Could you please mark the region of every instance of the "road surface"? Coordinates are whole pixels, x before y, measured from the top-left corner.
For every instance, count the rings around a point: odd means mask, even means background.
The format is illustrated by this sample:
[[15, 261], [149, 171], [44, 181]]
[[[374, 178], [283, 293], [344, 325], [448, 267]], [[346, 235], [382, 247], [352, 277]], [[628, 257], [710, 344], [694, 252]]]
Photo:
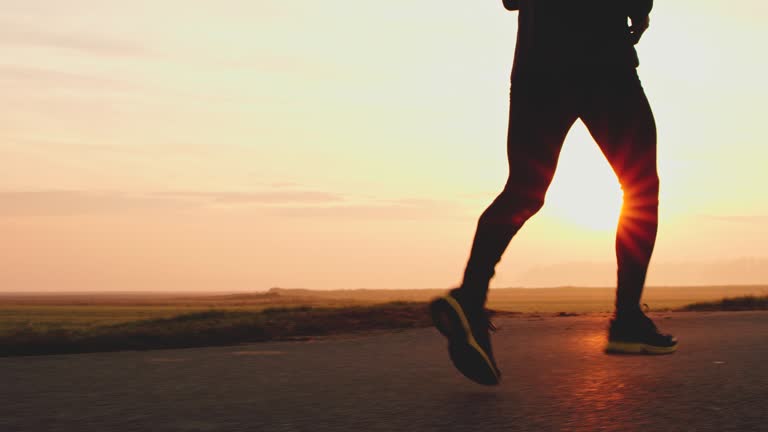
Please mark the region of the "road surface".
[[653, 315], [660, 327], [679, 336], [681, 349], [670, 357], [608, 356], [602, 353], [607, 316], [594, 315], [570, 317], [528, 316], [501, 319], [494, 343], [504, 380], [498, 388], [485, 388], [466, 381], [451, 368], [443, 341], [434, 328], [300, 342], [264, 343], [233, 347], [7, 358], [0, 358], [0, 431], [157, 431], [685, 431], [768, 431], [768, 312], [735, 312], [727, 313], [674, 313]]

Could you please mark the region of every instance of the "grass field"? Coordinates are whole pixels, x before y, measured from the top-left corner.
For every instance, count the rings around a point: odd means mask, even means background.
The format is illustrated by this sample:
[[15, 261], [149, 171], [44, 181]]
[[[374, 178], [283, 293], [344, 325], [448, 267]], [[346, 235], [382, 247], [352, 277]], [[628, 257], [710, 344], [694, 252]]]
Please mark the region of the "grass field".
[[399, 302], [368, 306], [357, 306], [337, 308], [291, 307], [268, 308], [257, 311], [211, 310], [179, 314], [171, 317], [134, 320], [124, 322], [85, 326], [79, 325], [67, 325], [67, 321], [52, 321], [44, 325], [24, 325], [6, 328], [0, 335], [0, 356], [54, 354], [124, 350], [137, 350], [225, 345], [344, 333], [422, 327], [431, 324], [424, 303]]
[[[266, 308], [291, 307], [337, 308], [368, 305], [399, 301], [424, 302], [445, 292], [441, 289], [407, 290], [354, 290], [316, 291], [296, 289], [273, 289], [268, 292], [229, 294], [143, 294], [139, 293], [105, 294], [0, 294], [0, 334], [22, 328], [43, 330], [84, 329], [140, 320], [166, 318], [184, 314], [214, 310], [241, 312], [257, 312]], [[491, 289], [488, 306], [492, 309], [506, 311], [548, 313], [568, 312], [573, 313], [608, 312], [613, 310], [614, 290], [609, 288], [586, 288], [563, 287], [543, 289]], [[768, 288], [763, 286], [725, 286], [721, 287], [647, 287], [643, 300], [653, 310], [674, 310], [693, 303], [703, 303], [741, 296], [766, 296]]]
[[[217, 345], [374, 330], [409, 328], [430, 325], [425, 302], [446, 290], [374, 290], [318, 291], [274, 289], [266, 293], [220, 295], [138, 294], [53, 294], [42, 295], [0, 294], [0, 355], [16, 355], [184, 347]], [[614, 290], [605, 288], [563, 288], [546, 289], [497, 289], [491, 291], [488, 306], [495, 310], [546, 314], [608, 312], [613, 310]], [[766, 287], [690, 287], [686, 288], [648, 288], [643, 299], [653, 310], [739, 310], [768, 308], [768, 299]]]
[[342, 307], [368, 305], [376, 303], [367, 301], [338, 299], [297, 295], [282, 295], [275, 293], [238, 294], [224, 295], [184, 295], [127, 293], [129, 294], [0, 294], [0, 335], [11, 330], [22, 328], [44, 330], [79, 330], [140, 320], [168, 318], [184, 314], [217, 310], [236, 312], [258, 312], [267, 308], [294, 307]]
[[23, 328], [43, 330], [72, 329], [85, 329], [131, 321], [172, 317], [182, 314], [207, 310], [210, 308], [171, 306], [120, 306], [98, 305], [87, 306], [77, 305], [12, 305], [10, 306], [0, 306], [0, 334], [4, 334], [11, 330]]
[[700, 302], [687, 305], [680, 309], [684, 311], [736, 311], [759, 310], [768, 310], [768, 296], [741, 296], [743, 297], [726, 298], [718, 301], [710, 302]]

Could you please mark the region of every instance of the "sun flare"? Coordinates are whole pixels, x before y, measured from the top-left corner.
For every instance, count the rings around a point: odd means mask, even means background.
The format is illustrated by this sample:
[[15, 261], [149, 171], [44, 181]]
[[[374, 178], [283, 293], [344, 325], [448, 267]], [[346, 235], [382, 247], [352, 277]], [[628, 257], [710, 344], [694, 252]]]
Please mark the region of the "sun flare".
[[563, 148], [555, 177], [547, 195], [546, 210], [565, 223], [572, 224], [584, 229], [604, 231], [615, 230], [622, 205], [622, 192], [615, 175], [595, 143], [581, 124], [576, 124], [570, 133]]

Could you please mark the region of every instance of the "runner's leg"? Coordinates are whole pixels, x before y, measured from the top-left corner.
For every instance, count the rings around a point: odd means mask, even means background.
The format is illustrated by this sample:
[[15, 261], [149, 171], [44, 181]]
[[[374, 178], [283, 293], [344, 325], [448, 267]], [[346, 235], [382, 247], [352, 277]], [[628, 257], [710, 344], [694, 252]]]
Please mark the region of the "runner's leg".
[[659, 182], [656, 160], [657, 153], [656, 128], [652, 111], [636, 73], [634, 69], [600, 80], [596, 79], [585, 96], [582, 106], [581, 118], [598, 144], [617, 176], [624, 194], [623, 204], [616, 234], [617, 278], [617, 291], [616, 302], [617, 314], [638, 311], [645, 280], [657, 233]]
[[490, 280], [495, 273], [495, 269], [511, 239], [527, 220], [543, 206], [545, 195], [553, 177], [565, 136], [577, 117], [571, 101], [569, 89], [561, 83], [528, 75], [527, 80], [519, 74], [513, 77], [510, 103], [507, 150], [509, 169], [508, 179], [503, 190], [480, 216], [460, 291], [473, 302], [485, 303]]

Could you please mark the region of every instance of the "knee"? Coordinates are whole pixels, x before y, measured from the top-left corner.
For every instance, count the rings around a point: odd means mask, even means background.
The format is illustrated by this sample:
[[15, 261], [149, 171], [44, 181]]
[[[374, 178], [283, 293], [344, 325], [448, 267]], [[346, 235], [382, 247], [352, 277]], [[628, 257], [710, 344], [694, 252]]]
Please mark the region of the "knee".
[[497, 197], [481, 216], [480, 223], [499, 224], [512, 225], [518, 227], [522, 226], [526, 221], [540, 210], [544, 204], [544, 197], [537, 194], [532, 194], [509, 187], [506, 187]]
[[627, 182], [622, 183], [622, 187], [624, 195], [624, 205], [631, 207], [658, 207], [659, 198], [660, 182], [658, 175], [655, 171], [651, 174], [642, 176]]

